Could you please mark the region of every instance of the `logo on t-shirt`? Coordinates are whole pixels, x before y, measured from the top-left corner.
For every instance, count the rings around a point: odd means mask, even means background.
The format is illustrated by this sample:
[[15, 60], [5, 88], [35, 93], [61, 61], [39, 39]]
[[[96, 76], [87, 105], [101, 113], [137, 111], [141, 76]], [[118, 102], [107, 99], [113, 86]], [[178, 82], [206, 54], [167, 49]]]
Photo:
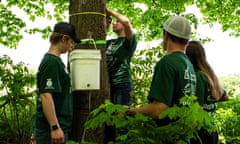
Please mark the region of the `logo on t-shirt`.
[[46, 82], [46, 86], [45, 89], [54, 89], [52, 79], [50, 78], [48, 78]]
[[187, 82], [185, 85], [184, 90], [184, 94], [191, 96], [191, 95], [195, 95], [196, 89], [196, 77], [195, 73], [191, 73], [190, 69], [188, 68], [186, 69], [185, 70], [184, 79], [188, 81]]

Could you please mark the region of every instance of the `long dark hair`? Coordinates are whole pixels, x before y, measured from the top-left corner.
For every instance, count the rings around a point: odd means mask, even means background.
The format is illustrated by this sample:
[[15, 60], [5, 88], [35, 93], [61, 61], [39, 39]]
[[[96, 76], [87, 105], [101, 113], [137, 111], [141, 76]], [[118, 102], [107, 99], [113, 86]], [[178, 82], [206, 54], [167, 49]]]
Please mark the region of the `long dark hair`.
[[218, 100], [220, 99], [223, 93], [223, 91], [222, 87], [221, 87], [217, 77], [207, 60], [205, 51], [203, 47], [199, 41], [190, 41], [186, 49], [186, 54], [192, 63], [195, 70], [196, 71], [202, 72], [207, 78], [209, 85], [209, 90], [211, 93], [212, 97]]

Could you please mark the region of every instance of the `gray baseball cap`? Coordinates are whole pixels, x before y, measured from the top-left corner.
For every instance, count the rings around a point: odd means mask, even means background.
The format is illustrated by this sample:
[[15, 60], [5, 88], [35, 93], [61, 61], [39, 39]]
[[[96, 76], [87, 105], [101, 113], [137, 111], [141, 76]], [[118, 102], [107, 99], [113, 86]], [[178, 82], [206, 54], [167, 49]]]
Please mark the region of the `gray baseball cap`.
[[191, 26], [189, 22], [185, 17], [181, 16], [171, 16], [171, 18], [170, 16], [164, 24], [163, 27], [164, 30], [173, 35], [180, 38], [187, 39], [187, 40], [190, 39], [191, 30]]

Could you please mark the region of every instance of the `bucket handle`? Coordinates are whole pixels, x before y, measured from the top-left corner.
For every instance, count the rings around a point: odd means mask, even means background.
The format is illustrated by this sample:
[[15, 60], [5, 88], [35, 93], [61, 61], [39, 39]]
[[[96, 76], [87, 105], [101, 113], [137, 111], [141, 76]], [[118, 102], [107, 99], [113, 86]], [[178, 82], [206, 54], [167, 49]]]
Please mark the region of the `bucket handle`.
[[[88, 43], [88, 41], [90, 45], [91, 43], [89, 42], [92, 42], [94, 46], [94, 47], [97, 51], [96, 43], [94, 39], [90, 38], [86, 39], [81, 39], [81, 42], [85, 42]], [[81, 43], [80, 42], [80, 44], [81, 44]]]

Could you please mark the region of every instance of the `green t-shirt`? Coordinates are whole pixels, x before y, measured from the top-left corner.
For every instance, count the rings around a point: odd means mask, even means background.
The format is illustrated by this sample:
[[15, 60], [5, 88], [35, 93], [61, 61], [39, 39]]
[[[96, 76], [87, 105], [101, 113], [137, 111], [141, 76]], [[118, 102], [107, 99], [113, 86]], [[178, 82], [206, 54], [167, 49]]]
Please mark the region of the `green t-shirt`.
[[164, 103], [171, 107], [172, 106], [179, 103], [179, 98], [180, 98], [187, 95], [189, 96], [191, 95], [195, 95], [196, 89], [196, 76], [193, 67], [191, 63], [185, 54], [180, 52], [174, 52], [165, 56], [156, 64], [152, 82], [151, 85], [149, 94], [148, 98], [150, 102], [154, 100], [156, 100]]
[[125, 37], [121, 37], [116, 39], [112, 39], [107, 41], [107, 49], [106, 53], [107, 57], [107, 63], [108, 71], [110, 82], [111, 84], [115, 85], [123, 83], [131, 82], [132, 81], [130, 72], [131, 70], [130, 65], [131, 59], [136, 49], [137, 44], [136, 37], [134, 34], [131, 40], [129, 40]]
[[209, 84], [208, 86], [208, 81], [205, 75], [201, 72], [196, 72], [197, 82], [197, 86], [196, 95], [198, 99], [199, 104], [203, 107], [203, 109], [207, 111], [212, 116], [214, 116], [214, 114], [217, 108], [217, 101], [212, 98], [211, 95], [211, 94], [208, 88]]
[[37, 73], [37, 100], [36, 98], [37, 104], [37, 108], [35, 126], [36, 128], [44, 130], [49, 130], [50, 128], [49, 124], [43, 112], [42, 105], [40, 97], [40, 94], [45, 93], [51, 93], [54, 102], [55, 108], [55, 110], [60, 126], [64, 132], [69, 132], [71, 129], [72, 122], [73, 108], [73, 99], [71, 94], [70, 79], [68, 71], [64, 64], [60, 58], [54, 55], [50, 54], [46, 53], [48, 54], [45, 54], [42, 60]]

